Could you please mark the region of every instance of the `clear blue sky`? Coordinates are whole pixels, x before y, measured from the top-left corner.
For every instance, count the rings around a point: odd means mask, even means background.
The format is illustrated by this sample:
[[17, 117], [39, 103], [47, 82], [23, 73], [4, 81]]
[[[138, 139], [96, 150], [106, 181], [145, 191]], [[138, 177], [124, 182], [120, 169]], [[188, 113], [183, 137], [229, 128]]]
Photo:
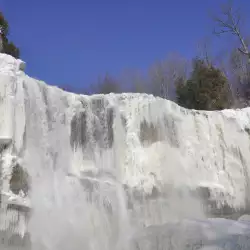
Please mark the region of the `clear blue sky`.
[[[169, 53], [177, 52], [183, 56], [190, 58], [197, 54], [197, 43], [207, 37], [212, 37], [213, 23], [210, 17], [211, 13], [218, 11], [218, 6], [223, 0], [111, 0], [19, 0], [0, 0], [0, 6], [9, 22], [11, 34], [11, 38], [21, 50], [21, 57], [27, 64], [26, 72], [30, 75], [43, 80], [52, 85], [71, 85], [80, 88], [94, 82], [98, 76], [108, 72], [118, 76], [123, 70], [130, 69], [144, 70], [157, 60], [164, 59]], [[237, 5], [242, 6], [243, 12], [250, 13], [250, 1], [237, 0]], [[228, 42], [227, 38], [215, 39], [215, 47], [227, 46]]]

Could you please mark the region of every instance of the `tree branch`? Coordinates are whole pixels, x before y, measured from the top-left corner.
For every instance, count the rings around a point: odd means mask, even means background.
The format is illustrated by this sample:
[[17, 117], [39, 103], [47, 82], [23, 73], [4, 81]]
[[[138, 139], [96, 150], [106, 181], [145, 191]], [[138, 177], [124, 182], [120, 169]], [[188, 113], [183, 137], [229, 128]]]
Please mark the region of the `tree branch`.
[[241, 17], [238, 11], [234, 11], [232, 5], [231, 1], [229, 1], [227, 6], [222, 10], [222, 16], [221, 18], [217, 17], [213, 18], [218, 25], [219, 29], [218, 31], [214, 30], [214, 34], [219, 35], [225, 33], [231, 33], [231, 34], [236, 36], [239, 40], [242, 48], [237, 49], [243, 54], [249, 57], [249, 63], [250, 61], [250, 55], [249, 50], [244, 39], [240, 29], [240, 25]]

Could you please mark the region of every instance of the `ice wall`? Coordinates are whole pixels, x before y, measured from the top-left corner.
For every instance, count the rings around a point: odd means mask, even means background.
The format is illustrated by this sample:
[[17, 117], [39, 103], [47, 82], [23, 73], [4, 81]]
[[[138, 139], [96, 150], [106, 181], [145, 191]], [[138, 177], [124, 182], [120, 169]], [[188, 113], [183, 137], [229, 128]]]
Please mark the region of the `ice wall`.
[[[2, 232], [13, 232], [22, 237], [26, 237], [26, 231], [32, 232], [34, 242], [39, 242], [40, 237], [44, 236], [43, 245], [35, 249], [60, 249], [59, 238], [70, 232], [62, 229], [71, 228], [75, 238], [80, 230], [94, 240], [95, 234], [86, 225], [94, 225], [107, 233], [98, 244], [104, 249], [110, 249], [111, 244], [122, 244], [122, 230], [164, 223], [173, 218], [192, 217], [203, 217], [205, 212], [200, 208], [206, 204], [211, 207], [227, 206], [236, 209], [247, 209], [249, 205], [250, 127], [250, 109], [209, 112], [187, 110], [170, 101], [144, 94], [96, 95], [90, 96], [76, 95], [48, 85], [41, 81], [31, 78], [24, 73], [24, 63], [9, 56], [0, 54], [0, 130], [1, 164], [1, 189], [2, 195], [0, 225]], [[112, 220], [109, 233], [107, 230], [108, 220]], [[103, 213], [97, 216], [100, 210], [100, 199]], [[89, 245], [84, 249], [99, 249]], [[81, 218], [84, 223], [79, 225]], [[194, 199], [190, 202], [191, 194]], [[93, 217], [95, 221], [88, 221]]]

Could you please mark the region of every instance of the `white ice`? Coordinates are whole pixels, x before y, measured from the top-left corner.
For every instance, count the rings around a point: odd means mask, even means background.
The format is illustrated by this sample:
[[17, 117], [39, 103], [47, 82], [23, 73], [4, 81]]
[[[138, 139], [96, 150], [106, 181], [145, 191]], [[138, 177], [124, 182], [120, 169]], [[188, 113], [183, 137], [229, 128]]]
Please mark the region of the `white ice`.
[[[158, 226], [190, 218], [202, 220], [201, 225], [207, 222], [200, 202], [187, 196], [183, 198], [175, 196], [174, 190], [179, 189], [192, 190], [198, 187], [209, 187], [213, 198], [222, 204], [226, 203], [236, 209], [247, 209], [249, 205], [250, 127], [250, 108], [239, 110], [229, 110], [214, 112], [187, 110], [170, 101], [144, 94], [116, 94], [87, 96], [68, 93], [28, 76], [24, 73], [25, 63], [0, 53], [0, 137], [1, 159], [1, 183], [2, 193], [7, 193], [10, 197], [14, 197], [9, 184], [13, 167], [18, 161], [31, 177], [31, 190], [29, 194], [31, 216], [28, 221], [20, 213], [20, 223], [15, 223], [16, 231], [22, 236], [29, 231], [34, 249], [96, 249], [131, 249], [128, 243], [143, 227]], [[133, 207], [128, 209], [124, 185], [130, 190], [136, 190], [144, 195], [151, 195], [155, 188], [161, 193], [169, 193], [168, 200], [162, 198], [152, 199], [132, 200]], [[1, 227], [4, 231], [11, 223], [11, 216], [2, 217], [8, 211], [6, 204], [1, 204]], [[245, 223], [239, 221], [233, 230], [241, 234], [250, 227]], [[19, 206], [26, 206], [24, 199], [20, 196]], [[219, 219], [214, 223], [222, 223]]]

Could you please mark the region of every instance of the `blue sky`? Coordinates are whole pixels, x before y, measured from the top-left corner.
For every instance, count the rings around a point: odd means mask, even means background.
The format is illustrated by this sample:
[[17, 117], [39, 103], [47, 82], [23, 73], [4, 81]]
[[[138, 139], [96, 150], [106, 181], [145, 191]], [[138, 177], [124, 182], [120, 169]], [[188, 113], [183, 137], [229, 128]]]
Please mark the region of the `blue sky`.
[[[216, 13], [222, 0], [119, 0], [45, 0], [41, 1], [27, 0], [22, 1], [16, 0], [0, 0], [0, 6], [9, 22], [11, 34], [10, 38], [21, 48], [21, 57], [27, 64], [26, 72], [30, 75], [43, 80], [52, 85], [70, 85], [77, 88], [81, 88], [96, 81], [97, 77], [108, 72], [114, 75], [120, 75], [124, 70], [133, 69], [144, 71], [154, 62], [165, 58], [172, 53], [178, 53], [184, 57], [191, 58], [197, 54], [197, 44], [207, 38], [212, 38], [213, 22], [210, 17], [212, 13]], [[213, 37], [213, 48], [226, 48], [229, 43], [229, 38], [224, 37], [220, 39]], [[250, 13], [250, 1], [237, 0], [237, 5], [242, 7], [243, 13]]]

